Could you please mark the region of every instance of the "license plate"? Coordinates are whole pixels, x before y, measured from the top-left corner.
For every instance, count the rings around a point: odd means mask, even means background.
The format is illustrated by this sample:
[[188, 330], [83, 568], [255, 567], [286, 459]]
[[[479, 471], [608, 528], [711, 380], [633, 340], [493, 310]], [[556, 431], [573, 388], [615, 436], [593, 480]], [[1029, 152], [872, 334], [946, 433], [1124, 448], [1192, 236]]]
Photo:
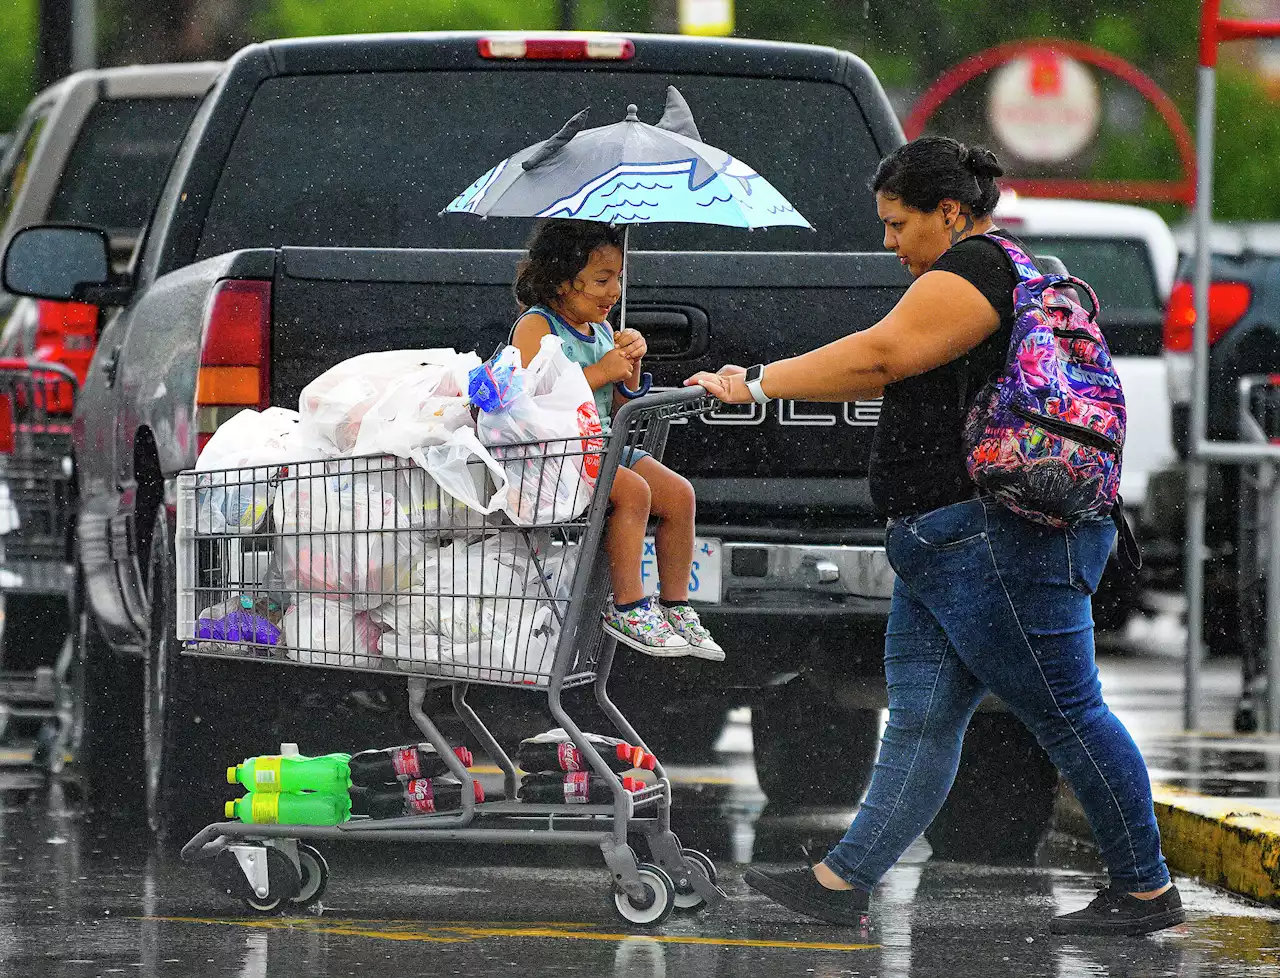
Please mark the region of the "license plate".
[[[722, 549], [719, 539], [697, 537], [695, 541], [693, 562], [689, 584], [689, 599], [694, 602], [719, 603], [721, 599]], [[657, 594], [659, 589], [658, 568], [654, 537], [645, 537], [641, 571], [645, 593], [649, 595]]]

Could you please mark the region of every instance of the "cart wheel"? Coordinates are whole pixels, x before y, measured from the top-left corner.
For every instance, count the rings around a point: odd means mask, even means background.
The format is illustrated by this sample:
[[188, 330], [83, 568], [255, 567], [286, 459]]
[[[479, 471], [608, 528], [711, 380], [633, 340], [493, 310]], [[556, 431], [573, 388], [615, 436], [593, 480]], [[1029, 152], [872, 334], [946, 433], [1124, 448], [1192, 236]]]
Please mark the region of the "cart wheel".
[[673, 909], [675, 900], [675, 887], [669, 875], [661, 868], [652, 864], [642, 863], [637, 866], [638, 875], [646, 890], [646, 898], [637, 902], [616, 885], [612, 889], [613, 904], [618, 915], [626, 922], [643, 926], [656, 927], [665, 921]]
[[330, 875], [329, 867], [322, 854], [311, 846], [299, 845], [298, 853], [301, 876], [300, 888], [296, 896], [290, 899], [291, 903], [298, 906], [309, 906], [320, 900], [326, 890]]
[[[675, 879], [674, 904], [675, 909], [683, 911], [695, 911], [705, 907], [705, 901], [686, 879], [682, 880], [678, 875]], [[710, 858], [700, 851], [685, 848], [681, 850], [682, 854], [692, 865], [691, 872], [700, 872], [714, 885], [718, 880], [717, 870]]]
[[240, 899], [245, 906], [256, 913], [268, 914], [277, 912], [283, 904], [301, 893], [301, 884], [298, 870], [285, 854], [272, 847], [262, 847], [267, 861], [268, 893], [260, 895], [253, 891], [233, 852], [226, 850], [219, 852], [212, 867], [212, 880], [215, 887], [230, 896]]

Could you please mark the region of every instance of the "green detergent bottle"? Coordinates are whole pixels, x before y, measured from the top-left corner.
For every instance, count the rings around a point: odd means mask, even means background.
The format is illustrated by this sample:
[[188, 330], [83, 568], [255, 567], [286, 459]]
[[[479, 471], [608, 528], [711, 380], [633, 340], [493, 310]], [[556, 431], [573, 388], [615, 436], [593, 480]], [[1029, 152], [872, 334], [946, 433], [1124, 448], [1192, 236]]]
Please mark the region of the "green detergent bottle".
[[349, 795], [314, 793], [310, 794], [268, 793], [252, 792], [246, 796], [225, 803], [225, 814], [228, 819], [234, 818], [249, 824], [272, 824], [325, 826], [336, 825], [349, 820], [351, 804]]
[[267, 755], [246, 759], [243, 763], [227, 768], [227, 780], [229, 784], [241, 784], [250, 791], [262, 794], [294, 793], [307, 791], [334, 794], [345, 794], [350, 786], [349, 754], [337, 753], [317, 757], [283, 754]]

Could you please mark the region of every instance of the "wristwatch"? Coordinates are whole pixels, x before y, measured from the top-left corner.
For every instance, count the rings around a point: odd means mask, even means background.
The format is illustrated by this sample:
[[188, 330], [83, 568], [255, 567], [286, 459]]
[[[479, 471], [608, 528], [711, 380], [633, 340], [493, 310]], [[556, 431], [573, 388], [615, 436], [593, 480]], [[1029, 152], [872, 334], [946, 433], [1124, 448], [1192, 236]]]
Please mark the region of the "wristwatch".
[[758, 364], [748, 368], [745, 375], [745, 384], [755, 403], [766, 404], [772, 400], [762, 389], [763, 374], [765, 369], [763, 364]]

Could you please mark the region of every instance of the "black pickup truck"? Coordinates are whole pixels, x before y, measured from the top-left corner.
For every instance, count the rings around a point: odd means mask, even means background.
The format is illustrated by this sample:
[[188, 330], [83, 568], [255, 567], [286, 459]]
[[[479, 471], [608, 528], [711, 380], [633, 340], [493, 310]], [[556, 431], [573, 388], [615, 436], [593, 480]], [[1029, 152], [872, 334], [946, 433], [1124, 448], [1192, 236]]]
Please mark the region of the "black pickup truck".
[[[295, 405], [305, 383], [343, 359], [366, 351], [444, 346], [489, 352], [504, 340], [516, 312], [510, 286], [528, 222], [438, 216], [444, 204], [496, 161], [549, 134], [585, 105], [603, 125], [634, 102], [656, 119], [669, 84], [685, 94], [704, 138], [756, 167], [813, 222], [817, 232], [654, 225], [636, 231], [628, 319], [647, 335], [655, 383], [672, 387], [695, 370], [788, 357], [874, 323], [890, 309], [908, 282], [895, 257], [885, 253], [868, 181], [879, 159], [904, 138], [871, 69], [849, 53], [814, 46], [654, 36], [580, 39], [526, 35], [423, 34], [272, 42], [240, 51], [196, 115], [132, 271], [120, 279], [89, 273], [52, 286], [112, 308], [76, 414], [80, 568], [96, 632], [85, 624], [93, 686], [118, 706], [93, 710], [119, 750], [141, 728], [150, 819], [161, 824], [215, 782], [218, 763], [271, 746], [264, 724], [275, 719], [294, 740], [315, 701], [300, 699], [301, 671], [236, 669], [178, 656], [172, 626], [174, 476], [194, 464], [202, 437], [243, 406]], [[701, 566], [705, 615], [729, 653], [726, 664], [628, 662], [617, 695], [643, 733], [674, 750], [713, 743], [729, 705], [751, 704], [760, 782], [775, 802], [856, 803], [874, 760], [883, 690], [882, 640], [892, 581], [865, 473], [878, 404], [783, 404], [723, 411], [672, 436], [667, 460], [697, 485], [700, 536], [719, 545], [722, 561]], [[1009, 715], [990, 710], [974, 723], [963, 778], [931, 836], [936, 851], [1031, 852], [1047, 822], [1057, 778]], [[26, 232], [9, 252], [46, 248], [60, 267], [95, 268], [95, 235], [45, 228]], [[209, 369], [237, 370], [235, 383], [204, 382]]]

